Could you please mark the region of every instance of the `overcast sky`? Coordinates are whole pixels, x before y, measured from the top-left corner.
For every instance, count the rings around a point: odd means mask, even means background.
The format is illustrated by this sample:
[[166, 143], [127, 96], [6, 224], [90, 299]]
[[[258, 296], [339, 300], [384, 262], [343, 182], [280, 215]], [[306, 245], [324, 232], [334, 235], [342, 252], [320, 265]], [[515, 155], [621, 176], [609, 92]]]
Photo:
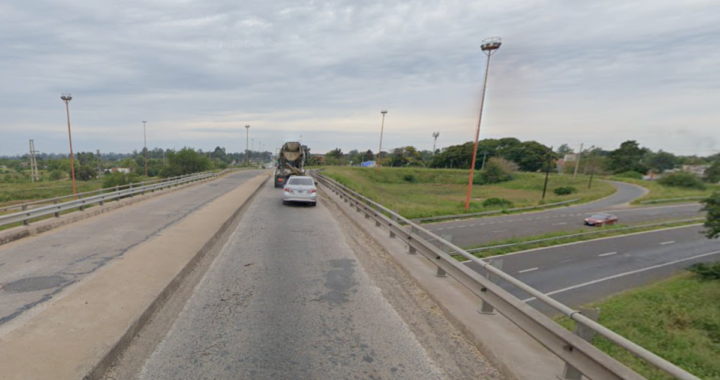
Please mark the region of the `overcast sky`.
[[431, 150], [433, 131], [439, 131], [438, 148], [474, 139], [486, 60], [479, 47], [485, 37], [501, 36], [504, 44], [492, 59], [481, 138], [514, 137], [556, 146], [565, 142], [576, 148], [582, 143], [612, 149], [631, 138], [648, 147], [686, 155], [720, 152], [720, 1], [617, 0], [595, 1], [348, 1], [194, 1], [172, 0], [85, 1], [5, 0], [0, 3], [0, 156], [27, 153], [28, 139], [34, 139], [37, 151], [68, 152], [66, 116], [60, 93], [72, 93], [70, 112], [75, 151], [129, 152], [143, 147], [143, 120], [147, 120], [148, 147], [212, 149], [222, 145], [232, 152], [245, 150], [245, 125], [250, 125], [250, 137], [273, 150], [287, 140], [302, 140], [317, 153], [335, 148], [377, 151], [382, 109], [388, 109], [383, 145], [387, 148], [409, 145]]

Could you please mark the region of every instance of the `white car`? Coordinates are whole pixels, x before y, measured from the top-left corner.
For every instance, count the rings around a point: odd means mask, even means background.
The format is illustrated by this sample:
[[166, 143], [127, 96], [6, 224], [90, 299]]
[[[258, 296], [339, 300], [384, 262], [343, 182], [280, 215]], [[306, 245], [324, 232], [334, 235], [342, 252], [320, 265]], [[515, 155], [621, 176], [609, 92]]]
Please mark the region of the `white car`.
[[283, 204], [286, 205], [290, 202], [302, 202], [309, 203], [313, 206], [315, 206], [317, 201], [317, 190], [313, 178], [308, 176], [291, 176], [284, 185], [283, 192]]

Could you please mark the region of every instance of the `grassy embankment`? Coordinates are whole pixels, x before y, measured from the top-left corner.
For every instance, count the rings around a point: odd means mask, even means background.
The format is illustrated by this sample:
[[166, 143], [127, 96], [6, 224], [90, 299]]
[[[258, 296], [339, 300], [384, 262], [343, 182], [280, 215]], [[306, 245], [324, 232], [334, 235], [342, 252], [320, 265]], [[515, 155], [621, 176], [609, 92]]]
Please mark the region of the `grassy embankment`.
[[[380, 172], [372, 168], [342, 167], [326, 167], [322, 173], [395, 211], [408, 218], [416, 218], [466, 213], [464, 206], [469, 170], [409, 168], [381, 168]], [[514, 207], [536, 206], [540, 204], [544, 180], [544, 175], [540, 173], [528, 173], [518, 172], [513, 180], [491, 185], [474, 185], [472, 191], [470, 212], [496, 210], [501, 207], [482, 207], [483, 200], [490, 198], [502, 198], [511, 201]], [[612, 185], [599, 181], [594, 182], [592, 189], [587, 189], [587, 179], [555, 174], [551, 174], [546, 195], [545, 203], [552, 203], [579, 198], [584, 202], [601, 198], [613, 193], [614, 189]], [[560, 196], [553, 194], [553, 189], [563, 186], [573, 186], [579, 191], [569, 195]]]
[[714, 184], [706, 184], [706, 189], [704, 190], [693, 189], [665, 186], [660, 184], [655, 181], [649, 181], [625, 178], [610, 177], [611, 180], [627, 182], [647, 188], [650, 192], [644, 196], [634, 201], [633, 204], [639, 204], [644, 201], [651, 201], [661, 199], [696, 197], [704, 197], [709, 196], [716, 191], [720, 191], [720, 185]]
[[[720, 281], [701, 280], [692, 274], [686, 273], [668, 280], [626, 292], [589, 306], [600, 308], [600, 323], [658, 355], [703, 379], [712, 380], [720, 380], [720, 301]], [[594, 345], [649, 379], [657, 380], [674, 379], [653, 368], [602, 337], [595, 337]], [[573, 324], [566, 318], [562, 318], [558, 321], [569, 330]]]

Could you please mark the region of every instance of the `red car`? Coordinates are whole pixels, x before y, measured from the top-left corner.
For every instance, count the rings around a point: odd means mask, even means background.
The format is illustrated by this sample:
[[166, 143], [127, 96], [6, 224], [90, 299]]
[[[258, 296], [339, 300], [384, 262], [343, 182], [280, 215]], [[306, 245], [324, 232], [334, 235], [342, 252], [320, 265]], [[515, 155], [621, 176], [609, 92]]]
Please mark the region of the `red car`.
[[585, 219], [585, 225], [594, 226], [612, 225], [618, 222], [618, 217], [610, 214], [602, 213], [600, 214], [595, 214]]

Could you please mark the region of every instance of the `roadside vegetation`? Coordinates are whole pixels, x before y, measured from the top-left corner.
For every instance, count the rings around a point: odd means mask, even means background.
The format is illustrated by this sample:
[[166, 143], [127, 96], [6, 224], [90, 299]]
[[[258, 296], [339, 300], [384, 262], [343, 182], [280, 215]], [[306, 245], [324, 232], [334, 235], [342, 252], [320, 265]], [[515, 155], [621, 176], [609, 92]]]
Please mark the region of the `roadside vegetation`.
[[[619, 224], [610, 226], [581, 228], [570, 231], [559, 231], [545, 234], [499, 240], [491, 243], [468, 247], [463, 247], [469, 250], [488, 247], [511, 244], [519, 244], [508, 247], [491, 248], [472, 253], [477, 257], [482, 258], [501, 255], [528, 250], [578, 242], [590, 241], [595, 239], [626, 235], [641, 232], [652, 231], [675, 227], [683, 226], [698, 225], [702, 224], [703, 220], [699, 218], [691, 221], [681, 221], [673, 222], [669, 221], [661, 225], [649, 226], [640, 225], [636, 226]], [[457, 255], [455, 258], [462, 261], [466, 257]], [[587, 233], [586, 235], [576, 236], [570, 236], [583, 233]], [[543, 240], [549, 239], [541, 242], [532, 242], [536, 240]]]
[[641, 202], [658, 200], [662, 199], [683, 198], [698, 198], [710, 196], [714, 191], [720, 191], [720, 185], [716, 184], [709, 184], [700, 182], [704, 187], [682, 187], [665, 185], [658, 181], [649, 181], [623, 177], [614, 176], [609, 179], [622, 181], [638, 185], [649, 190], [649, 193], [633, 202], [633, 204], [640, 204]]
[[[692, 273], [685, 273], [665, 281], [622, 293], [589, 306], [600, 309], [599, 322], [603, 325], [702, 379], [713, 380], [720, 380], [720, 301], [720, 263], [690, 267]], [[627, 365], [648, 379], [659, 380], [670, 380], [674, 378], [650, 366], [626, 351], [601, 337], [596, 337], [594, 341], [595, 346]], [[558, 321], [568, 329], [572, 329], [573, 322], [563, 317]]]
[[[409, 168], [398, 168], [384, 167], [377, 171], [373, 168], [341, 167], [325, 167], [324, 174], [376, 201], [408, 218], [416, 218], [466, 213], [464, 206], [468, 177], [468, 170]], [[550, 174], [545, 202], [541, 201], [544, 179], [544, 173], [513, 172], [502, 168], [509, 163], [497, 159], [495, 164], [488, 161], [485, 169], [476, 173], [471, 198], [470, 209], [466, 212], [477, 212], [530, 206], [579, 199], [584, 202], [604, 197], [614, 192], [612, 185], [598, 181], [594, 183], [591, 189], [587, 189], [587, 179], [565, 175]], [[564, 189], [557, 194], [553, 189], [573, 187], [573, 190]]]

